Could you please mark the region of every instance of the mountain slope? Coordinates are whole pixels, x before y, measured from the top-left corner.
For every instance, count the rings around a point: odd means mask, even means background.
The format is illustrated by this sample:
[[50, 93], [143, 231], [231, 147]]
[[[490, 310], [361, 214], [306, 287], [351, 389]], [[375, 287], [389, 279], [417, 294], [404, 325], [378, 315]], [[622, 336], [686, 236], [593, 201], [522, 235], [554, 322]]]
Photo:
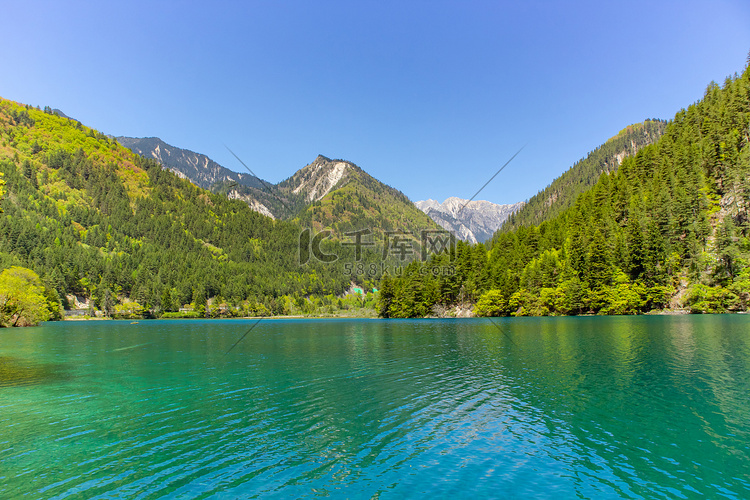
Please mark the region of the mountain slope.
[[544, 189], [528, 200], [522, 208], [508, 218], [500, 231], [509, 231], [525, 225], [537, 225], [556, 216], [572, 205], [578, 196], [595, 184], [603, 172], [611, 173], [616, 171], [622, 160], [627, 156], [633, 155], [642, 148], [655, 142], [664, 132], [667, 123], [662, 120], [647, 120], [627, 127], [576, 163]]
[[328, 228], [341, 239], [346, 233], [363, 230], [371, 232], [376, 240], [383, 240], [389, 236], [404, 233], [419, 241], [421, 231], [437, 231], [442, 230], [427, 215], [423, 213], [401, 192], [375, 179], [353, 163], [342, 160], [332, 160], [321, 155], [314, 161], [277, 186], [282, 195], [294, 194], [301, 197], [303, 203], [308, 204], [296, 218], [305, 227], [312, 227], [318, 230]]
[[273, 185], [254, 176], [249, 173], [238, 173], [224, 167], [202, 154], [170, 145], [156, 137], [138, 138], [121, 136], [116, 138], [119, 143], [136, 153], [148, 158], [152, 158], [181, 177], [189, 180], [199, 187], [224, 194], [231, 198], [243, 200], [253, 209], [265, 215], [275, 218], [290, 214], [284, 214], [283, 205], [280, 201]]
[[115, 138], [119, 143], [136, 153], [155, 160], [181, 177], [189, 180], [201, 188], [210, 189], [214, 184], [224, 182], [233, 182], [246, 186], [262, 188], [261, 180], [251, 175], [234, 172], [220, 165], [204, 155], [185, 149], [174, 147], [155, 137], [141, 138], [136, 138], [120, 136]]
[[489, 239], [502, 225], [505, 220], [523, 206], [523, 202], [501, 205], [481, 200], [474, 200], [470, 201], [455, 197], [450, 197], [441, 204], [434, 200], [416, 201], [415, 205], [441, 226], [452, 233], [460, 239], [472, 243], [483, 242]]
[[342, 160], [332, 160], [323, 156], [319, 155], [314, 161], [301, 169], [289, 178], [279, 183], [278, 188], [285, 193], [292, 193], [299, 196], [304, 203], [311, 203], [320, 200], [337, 187], [345, 184], [357, 167], [350, 163]]

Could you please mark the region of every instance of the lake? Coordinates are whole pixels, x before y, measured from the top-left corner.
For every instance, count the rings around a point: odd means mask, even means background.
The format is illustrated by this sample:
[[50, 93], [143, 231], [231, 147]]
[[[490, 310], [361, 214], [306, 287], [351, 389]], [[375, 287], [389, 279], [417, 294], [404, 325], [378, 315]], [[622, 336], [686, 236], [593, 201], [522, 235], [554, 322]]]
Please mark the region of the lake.
[[432, 320], [311, 320], [109, 321], [47, 323], [36, 328], [0, 330], [0, 498], [273, 498], [326, 496], [360, 498], [444, 497], [649, 498], [750, 498], [750, 317], [738, 315], [670, 316]]

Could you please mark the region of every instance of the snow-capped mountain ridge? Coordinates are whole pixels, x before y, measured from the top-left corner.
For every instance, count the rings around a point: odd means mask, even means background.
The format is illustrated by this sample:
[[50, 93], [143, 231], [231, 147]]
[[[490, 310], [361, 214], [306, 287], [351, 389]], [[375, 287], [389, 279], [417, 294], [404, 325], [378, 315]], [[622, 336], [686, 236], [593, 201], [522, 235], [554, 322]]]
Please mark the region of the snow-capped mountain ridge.
[[512, 204], [497, 204], [483, 200], [468, 200], [456, 197], [450, 197], [442, 203], [431, 199], [415, 202], [416, 206], [428, 215], [443, 228], [450, 231], [459, 238], [472, 243], [483, 242], [489, 239], [508, 217], [522, 207], [524, 203], [520, 202]]

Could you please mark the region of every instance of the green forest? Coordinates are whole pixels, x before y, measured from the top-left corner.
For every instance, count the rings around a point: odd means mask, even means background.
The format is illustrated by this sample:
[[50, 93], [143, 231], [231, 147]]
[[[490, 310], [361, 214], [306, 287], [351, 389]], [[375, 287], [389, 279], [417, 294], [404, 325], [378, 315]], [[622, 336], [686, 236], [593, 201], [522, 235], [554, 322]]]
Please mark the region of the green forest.
[[[383, 276], [379, 312], [382, 317], [419, 317], [442, 314], [451, 308], [472, 307], [477, 316], [611, 314], [635, 314], [666, 309], [697, 313], [746, 311], [750, 300], [750, 213], [750, 68], [741, 74], [727, 78], [722, 86], [711, 82], [702, 99], [677, 113], [665, 126], [659, 122], [645, 122], [661, 137], [653, 144], [642, 146], [635, 155], [624, 158], [617, 169], [604, 169], [590, 188], [585, 189], [586, 178], [598, 166], [584, 160], [547, 190], [568, 183], [576, 188], [556, 190], [567, 199], [557, 200], [551, 211], [542, 207], [552, 193], [545, 191], [485, 245], [458, 244], [452, 252], [438, 255], [425, 262], [414, 262], [399, 276]], [[448, 277], [438, 271], [448, 265], [455, 266], [456, 274]]]
[[[358, 309], [374, 311], [376, 273], [354, 272], [347, 263], [355, 262], [355, 249], [329, 238], [322, 240], [321, 251], [339, 257], [333, 264], [311, 259], [300, 265], [300, 225], [294, 222], [275, 221], [250, 209], [244, 202], [206, 191], [166, 170], [154, 161], [140, 157], [103, 134], [52, 112], [0, 99], [0, 173], [4, 182], [0, 219], [0, 270], [16, 270], [0, 276], [0, 325], [18, 324], [20, 315], [9, 290], [19, 289], [19, 274], [33, 290], [33, 297], [43, 296], [46, 306], [37, 300], [37, 315], [29, 315], [20, 323], [59, 318], [61, 309], [89, 308], [91, 314], [122, 318], [259, 316], [285, 314], [346, 314]], [[365, 248], [358, 264], [380, 263], [381, 253], [375, 248]], [[344, 296], [354, 283], [363, 290], [361, 296]]]

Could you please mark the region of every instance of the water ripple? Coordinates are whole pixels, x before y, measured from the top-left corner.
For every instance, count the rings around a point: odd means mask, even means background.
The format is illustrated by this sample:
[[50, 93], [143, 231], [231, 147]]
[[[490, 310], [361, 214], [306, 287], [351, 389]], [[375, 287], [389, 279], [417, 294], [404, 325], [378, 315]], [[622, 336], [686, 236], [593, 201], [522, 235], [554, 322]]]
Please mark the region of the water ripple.
[[[116, 321], [106, 332], [91, 333], [100, 325], [79, 325], [62, 335], [58, 329], [73, 326], [51, 325], [44, 343], [71, 376], [0, 388], [0, 498], [222, 498], [327, 496], [372, 497], [496, 496], [501, 492], [520, 497], [619, 497], [682, 498], [698, 496], [750, 497], [750, 411], [745, 404], [750, 387], [750, 353], [746, 320], [736, 319], [717, 334], [704, 319], [627, 318], [521, 319], [505, 323], [514, 344], [484, 321], [304, 322], [269, 322], [260, 326], [225, 359], [221, 356], [236, 338], [237, 322], [144, 322], [144, 330], [118, 329]], [[39, 367], [50, 360], [25, 353]], [[112, 352], [112, 345], [135, 348]]]

